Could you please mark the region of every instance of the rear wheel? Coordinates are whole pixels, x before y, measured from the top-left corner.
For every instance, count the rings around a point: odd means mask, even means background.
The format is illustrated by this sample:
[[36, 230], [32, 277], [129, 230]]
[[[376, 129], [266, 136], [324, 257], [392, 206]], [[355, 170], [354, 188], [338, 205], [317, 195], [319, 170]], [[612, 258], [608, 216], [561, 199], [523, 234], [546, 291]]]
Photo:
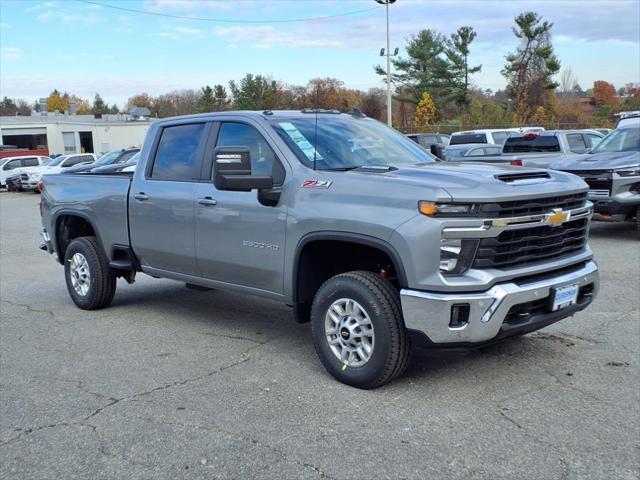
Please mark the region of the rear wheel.
[[410, 344], [402, 316], [398, 292], [389, 282], [373, 272], [355, 271], [334, 276], [322, 285], [315, 296], [311, 310], [312, 331], [315, 348], [325, 368], [338, 380], [346, 384], [360, 388], [369, 389], [378, 387], [393, 380], [404, 372], [409, 362]]
[[110, 267], [106, 257], [95, 237], [81, 237], [72, 241], [67, 248], [65, 255], [65, 277], [68, 291], [74, 303], [81, 309], [92, 310], [103, 308], [110, 304], [115, 294], [116, 286], [116, 277]]

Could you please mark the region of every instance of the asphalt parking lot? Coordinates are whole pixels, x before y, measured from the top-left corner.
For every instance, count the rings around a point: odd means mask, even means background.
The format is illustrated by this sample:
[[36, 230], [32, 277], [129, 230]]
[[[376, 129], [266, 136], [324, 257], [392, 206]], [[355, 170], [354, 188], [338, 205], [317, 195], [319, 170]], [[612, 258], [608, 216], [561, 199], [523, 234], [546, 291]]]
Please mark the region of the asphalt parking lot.
[[415, 354], [407, 373], [394, 383], [374, 391], [362, 391], [337, 383], [326, 373], [314, 351], [308, 325], [295, 324], [287, 307], [265, 300], [215, 291], [203, 292], [186, 289], [182, 284], [141, 275], [133, 286], [120, 280], [114, 304], [104, 311], [87, 312], [76, 309], [67, 295], [61, 266], [39, 249], [38, 195], [0, 192], [0, 479], [64, 478], [103, 479], [199, 478], [354, 479], [408, 478], [637, 479], [640, 473], [640, 244], [631, 225], [593, 224], [591, 242], [601, 269], [602, 292], [590, 309], [539, 332], [473, 353]]

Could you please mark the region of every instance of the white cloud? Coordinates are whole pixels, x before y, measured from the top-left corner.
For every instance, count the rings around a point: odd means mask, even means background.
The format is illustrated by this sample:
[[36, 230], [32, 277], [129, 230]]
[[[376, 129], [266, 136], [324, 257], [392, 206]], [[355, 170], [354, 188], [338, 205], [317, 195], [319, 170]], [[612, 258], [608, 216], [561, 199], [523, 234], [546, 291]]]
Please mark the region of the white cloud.
[[205, 32], [199, 29], [187, 27], [178, 26], [169, 31], [165, 31], [157, 33], [158, 36], [171, 39], [175, 41], [182, 42], [187, 42], [192, 39], [201, 38], [205, 36]]
[[252, 48], [267, 49], [276, 46], [301, 47], [332, 48], [340, 48], [346, 46], [345, 42], [336, 38], [332, 38], [327, 34], [319, 34], [314, 36], [310, 36], [307, 31], [287, 29], [277, 29], [272, 26], [232, 26], [230, 27], [214, 27], [213, 32], [215, 36], [234, 42], [242, 42], [249, 43]]
[[3, 60], [16, 60], [24, 58], [25, 55], [23, 50], [19, 48], [15, 47], [4, 47], [0, 49], [0, 58]]
[[0, 29], [7, 29], [11, 28], [11, 25], [5, 22], [0, 22]]
[[43, 2], [32, 6], [25, 9], [25, 13], [29, 13], [35, 11], [51, 8], [56, 6], [55, 2]]

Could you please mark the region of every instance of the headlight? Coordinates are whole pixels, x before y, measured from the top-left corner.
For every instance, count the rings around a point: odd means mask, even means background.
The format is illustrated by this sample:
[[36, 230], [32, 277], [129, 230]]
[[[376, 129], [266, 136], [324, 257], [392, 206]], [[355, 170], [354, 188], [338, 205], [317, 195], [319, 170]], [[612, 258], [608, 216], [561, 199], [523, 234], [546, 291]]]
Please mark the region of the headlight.
[[423, 201], [418, 202], [418, 212], [431, 217], [438, 216], [446, 217], [449, 216], [475, 216], [478, 210], [478, 205], [474, 204], [456, 204], [438, 203]]
[[640, 166], [638, 167], [633, 167], [629, 169], [623, 170], [619, 170], [615, 171], [619, 176], [623, 177], [627, 177], [640, 176]]
[[440, 271], [446, 275], [456, 275], [461, 274], [468, 270], [475, 256], [479, 241], [472, 239], [441, 239], [440, 252]]
[[34, 180], [39, 180], [41, 176], [39, 172], [30, 172], [32, 173], [28, 173], [28, 175], [29, 179]]

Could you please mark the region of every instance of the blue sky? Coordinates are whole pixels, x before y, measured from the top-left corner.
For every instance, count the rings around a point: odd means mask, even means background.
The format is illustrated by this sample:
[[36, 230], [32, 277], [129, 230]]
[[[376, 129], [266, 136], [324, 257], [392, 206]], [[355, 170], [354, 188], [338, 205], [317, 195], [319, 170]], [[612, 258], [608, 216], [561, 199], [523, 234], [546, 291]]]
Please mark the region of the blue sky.
[[[0, 0], [0, 94], [32, 100], [46, 95], [54, 88], [90, 98], [98, 91], [111, 103], [124, 104], [129, 96], [143, 91], [155, 95], [175, 89], [196, 88], [241, 78], [245, 73], [260, 73], [290, 84], [303, 84], [317, 76], [340, 78], [349, 87], [363, 89], [384, 85], [371, 67], [381, 61], [379, 50], [384, 44], [384, 9], [372, 0], [262, 0], [95, 0], [103, 4], [170, 15], [234, 21], [230, 23], [163, 17], [107, 8], [74, 0], [39, 1], [25, 0]], [[461, 25], [473, 25], [478, 35], [472, 47], [471, 62], [483, 65], [482, 72], [472, 79], [477, 86], [494, 90], [505, 87], [500, 71], [506, 54], [516, 48], [517, 40], [511, 32], [514, 16], [526, 10], [535, 10], [553, 23], [553, 43], [563, 66], [572, 68], [581, 86], [587, 90], [595, 80], [604, 79], [619, 87], [628, 82], [640, 82], [640, 0], [539, 0], [535, 1], [459, 0], [399, 0], [390, 8], [392, 47], [404, 47], [407, 36], [424, 28], [434, 28], [448, 35]], [[275, 21], [343, 14], [366, 9], [371, 10], [353, 15], [303, 22], [276, 23]]]

